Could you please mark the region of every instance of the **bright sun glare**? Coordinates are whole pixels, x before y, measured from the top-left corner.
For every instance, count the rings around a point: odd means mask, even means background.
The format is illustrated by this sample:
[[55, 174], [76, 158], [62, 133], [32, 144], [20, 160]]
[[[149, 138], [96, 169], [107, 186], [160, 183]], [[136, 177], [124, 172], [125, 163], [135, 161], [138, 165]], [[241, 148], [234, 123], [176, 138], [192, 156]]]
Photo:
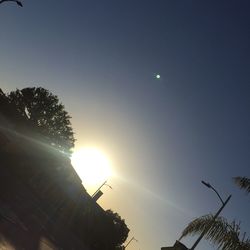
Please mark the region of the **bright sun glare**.
[[110, 177], [112, 173], [111, 168], [111, 164], [109, 160], [105, 154], [99, 150], [95, 148], [85, 147], [87, 148], [82, 148], [76, 151], [72, 154], [71, 161], [72, 164], [79, 176], [82, 180], [84, 186], [94, 186], [102, 184], [105, 181]]

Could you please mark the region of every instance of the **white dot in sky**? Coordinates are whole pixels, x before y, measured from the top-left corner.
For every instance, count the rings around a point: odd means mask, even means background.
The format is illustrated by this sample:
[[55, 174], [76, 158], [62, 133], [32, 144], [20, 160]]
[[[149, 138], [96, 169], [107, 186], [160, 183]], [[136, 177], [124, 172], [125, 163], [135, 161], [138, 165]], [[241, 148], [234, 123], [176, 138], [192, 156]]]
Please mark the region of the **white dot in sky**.
[[161, 78], [160, 74], [156, 74], [156, 79], [160, 79]]

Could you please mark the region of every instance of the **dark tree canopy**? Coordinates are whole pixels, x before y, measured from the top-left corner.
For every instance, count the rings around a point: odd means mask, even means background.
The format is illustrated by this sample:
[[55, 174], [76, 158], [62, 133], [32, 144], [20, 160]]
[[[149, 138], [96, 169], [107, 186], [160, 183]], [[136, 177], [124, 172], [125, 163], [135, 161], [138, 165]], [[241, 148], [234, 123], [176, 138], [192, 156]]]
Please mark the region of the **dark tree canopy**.
[[106, 215], [109, 221], [111, 222], [110, 227], [110, 233], [112, 240], [113, 245], [118, 248], [125, 242], [128, 236], [129, 231], [130, 231], [125, 222], [119, 215], [118, 213], [115, 213], [111, 210], [107, 210], [106, 213]]
[[10, 104], [14, 105], [19, 114], [32, 125], [36, 132], [40, 133], [48, 139], [52, 145], [57, 147], [61, 150], [66, 152], [70, 152], [70, 150], [74, 145], [75, 141], [73, 131], [71, 126], [70, 119], [71, 118], [65, 110], [64, 106], [60, 103], [58, 97], [54, 95], [47, 90], [43, 88], [39, 87], [37, 88], [34, 87], [30, 88], [25, 88], [21, 90], [18, 89], [15, 91], [10, 92], [7, 96], [9, 100]]

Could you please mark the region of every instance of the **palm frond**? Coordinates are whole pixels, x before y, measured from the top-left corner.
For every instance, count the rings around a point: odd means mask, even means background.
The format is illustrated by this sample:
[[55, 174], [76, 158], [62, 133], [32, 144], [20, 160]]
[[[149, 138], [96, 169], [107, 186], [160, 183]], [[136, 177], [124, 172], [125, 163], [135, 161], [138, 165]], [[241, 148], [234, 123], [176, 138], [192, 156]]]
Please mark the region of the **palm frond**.
[[244, 237], [240, 240], [240, 224], [235, 221], [229, 223], [224, 217], [218, 217], [215, 221], [212, 214], [208, 214], [201, 217], [197, 218], [193, 221], [186, 227], [182, 233], [182, 237], [185, 237], [189, 235], [193, 236], [194, 235], [200, 234], [206, 230], [204, 238], [210, 241], [218, 247], [218, 249], [225, 250], [250, 250], [250, 239]]
[[241, 188], [239, 189], [245, 189], [246, 191], [246, 193], [250, 193], [250, 179], [245, 177], [241, 177], [237, 176], [239, 177], [234, 177], [233, 179], [236, 184], [237, 185]]

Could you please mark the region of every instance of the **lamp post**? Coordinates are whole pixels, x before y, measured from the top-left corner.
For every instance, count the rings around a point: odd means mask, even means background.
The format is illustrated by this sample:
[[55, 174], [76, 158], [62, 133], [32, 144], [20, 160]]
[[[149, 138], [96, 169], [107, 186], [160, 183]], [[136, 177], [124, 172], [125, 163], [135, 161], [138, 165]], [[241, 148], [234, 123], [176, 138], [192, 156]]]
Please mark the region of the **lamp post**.
[[107, 179], [95, 192], [91, 197], [93, 198], [97, 195], [100, 190], [104, 185], [109, 187], [110, 189], [114, 189], [109, 185], [107, 183]]
[[216, 189], [212, 186], [211, 185], [211, 184], [206, 182], [202, 180], [201, 183], [207, 187], [213, 190], [216, 194], [220, 200], [223, 205], [224, 203], [224, 202], [219, 194]]
[[126, 249], [129, 244], [134, 240], [137, 242], [139, 241], [134, 237], [132, 237], [129, 241], [124, 247], [123, 249]]
[[190, 250], [194, 250], [197, 245], [198, 245], [201, 240], [211, 227], [215, 221], [216, 219], [224, 208], [230, 199], [231, 197], [231, 195], [229, 195], [227, 199], [225, 200], [227, 201], [223, 201], [221, 197], [217, 191], [213, 186], [208, 183], [204, 181], [201, 181], [203, 185], [204, 185], [210, 189], [212, 189], [216, 194], [220, 200], [222, 204], [222, 205], [215, 215], [214, 215], [212, 220], [211, 222], [204, 230], [194, 244], [190, 249]]

